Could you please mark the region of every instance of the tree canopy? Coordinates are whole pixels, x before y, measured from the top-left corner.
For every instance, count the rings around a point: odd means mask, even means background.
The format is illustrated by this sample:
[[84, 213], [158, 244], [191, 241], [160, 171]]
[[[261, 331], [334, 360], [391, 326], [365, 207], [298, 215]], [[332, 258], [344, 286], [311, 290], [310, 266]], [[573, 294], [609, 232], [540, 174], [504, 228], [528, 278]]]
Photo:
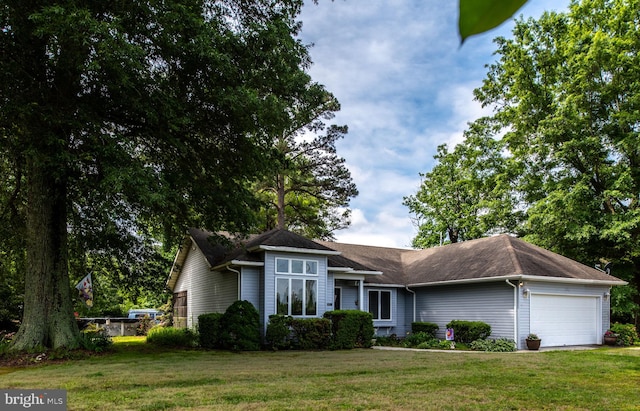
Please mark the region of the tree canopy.
[[532, 242], [591, 265], [611, 262], [616, 275], [631, 282], [629, 289], [615, 287], [614, 292], [624, 294], [624, 299], [614, 295], [612, 301], [633, 298], [635, 303], [625, 309], [627, 315], [638, 315], [640, 276], [640, 121], [638, 114], [640, 107], [640, 3], [636, 0], [584, 0], [572, 3], [568, 13], [546, 13], [539, 19], [517, 20], [512, 38], [496, 38], [498, 60], [488, 67], [488, 74], [481, 87], [475, 91], [476, 98], [485, 106], [492, 107], [495, 114], [481, 121], [491, 124], [493, 136], [505, 145], [504, 157], [510, 161], [511, 175], [519, 175], [513, 186], [525, 215], [525, 221], [519, 232]]
[[81, 268], [86, 254], [101, 256], [119, 249], [117, 256], [136, 261], [159, 234], [169, 240], [191, 225], [239, 231], [250, 228], [257, 200], [245, 182], [267, 171], [274, 134], [290, 121], [289, 110], [292, 101], [302, 99], [313, 83], [305, 70], [310, 62], [306, 47], [295, 38], [301, 24], [295, 20], [303, 1], [258, 1], [211, 0], [120, 2], [7, 0], [0, 9], [0, 163], [1, 178], [7, 182], [1, 194], [3, 220], [24, 221], [16, 235], [6, 234], [14, 243], [23, 239], [26, 250], [24, 312], [22, 325], [14, 341], [14, 348], [74, 346], [77, 334], [69, 293], [69, 261], [75, 258]]

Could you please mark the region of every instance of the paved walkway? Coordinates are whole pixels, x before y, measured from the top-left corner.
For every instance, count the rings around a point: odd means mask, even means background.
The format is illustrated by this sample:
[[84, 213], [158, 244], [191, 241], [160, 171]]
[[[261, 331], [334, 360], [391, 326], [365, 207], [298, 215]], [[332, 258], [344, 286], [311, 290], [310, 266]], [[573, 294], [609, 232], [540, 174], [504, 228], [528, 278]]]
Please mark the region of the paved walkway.
[[[571, 346], [549, 347], [543, 347], [536, 351], [534, 350], [520, 350], [514, 352], [516, 353], [532, 353], [554, 351], [569, 351], [590, 350], [605, 347], [601, 345], [589, 345], [587, 346]], [[371, 348], [380, 350], [403, 351], [437, 352], [448, 353], [487, 353], [484, 351], [474, 351], [452, 350], [424, 349], [397, 347], [385, 346], [374, 346]]]

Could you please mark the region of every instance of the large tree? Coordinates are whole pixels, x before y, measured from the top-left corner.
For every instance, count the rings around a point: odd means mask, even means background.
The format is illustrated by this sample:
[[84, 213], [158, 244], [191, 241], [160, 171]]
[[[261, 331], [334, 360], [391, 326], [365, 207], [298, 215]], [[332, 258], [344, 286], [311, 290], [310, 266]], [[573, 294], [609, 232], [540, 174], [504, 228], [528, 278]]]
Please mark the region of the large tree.
[[476, 96], [484, 105], [495, 107], [493, 119], [505, 130], [504, 139], [508, 148], [523, 169], [521, 189], [528, 203], [528, 238], [534, 242], [590, 264], [603, 260], [613, 262], [614, 273], [624, 278], [627, 271], [635, 293], [637, 307], [640, 282], [640, 117], [640, 3], [636, 0], [585, 0], [581, 2], [573, 1], [567, 14], [546, 13], [538, 20], [517, 21], [512, 39], [497, 38], [499, 60], [491, 65], [483, 86], [476, 91]]
[[289, 113], [291, 119], [275, 141], [273, 149], [273, 160], [271, 170], [257, 183], [256, 187], [266, 205], [258, 211], [262, 224], [260, 229], [285, 228], [313, 238], [332, 239], [334, 230], [345, 228], [350, 224], [350, 211], [348, 207], [350, 199], [359, 194], [344, 159], [337, 154], [336, 142], [347, 133], [347, 126], [325, 125], [326, 121], [334, 118], [334, 114], [340, 107], [335, 97], [323, 89], [316, 86], [311, 87], [304, 100], [298, 100], [293, 103]]
[[77, 330], [71, 306], [69, 273], [70, 252], [108, 253], [113, 249], [142, 246], [158, 233], [173, 234], [192, 224], [236, 230], [248, 227], [256, 201], [245, 183], [267, 169], [266, 156], [276, 130], [282, 130], [291, 100], [306, 93], [311, 82], [304, 70], [309, 63], [307, 49], [295, 37], [300, 25], [295, 20], [303, 1], [178, 0], [127, 2], [76, 0], [6, 0], [0, 8], [0, 140], [3, 182], [13, 178], [12, 189], [23, 202], [17, 209], [23, 210], [26, 254], [24, 310], [23, 321], [14, 341], [14, 349], [27, 349], [42, 345], [50, 347], [73, 347], [77, 342]]
[[511, 167], [510, 160], [503, 156], [503, 143], [491, 137], [495, 131], [487, 119], [478, 119], [465, 133], [465, 140], [450, 151], [446, 145], [440, 145], [434, 158], [437, 162], [430, 172], [421, 174], [423, 180], [417, 194], [405, 197], [404, 202], [414, 216], [419, 231], [411, 244], [417, 248], [425, 248], [444, 243], [453, 243], [477, 238], [499, 232], [515, 232], [520, 221], [521, 213], [517, 211], [518, 198], [513, 187], [514, 178], [517, 171]]

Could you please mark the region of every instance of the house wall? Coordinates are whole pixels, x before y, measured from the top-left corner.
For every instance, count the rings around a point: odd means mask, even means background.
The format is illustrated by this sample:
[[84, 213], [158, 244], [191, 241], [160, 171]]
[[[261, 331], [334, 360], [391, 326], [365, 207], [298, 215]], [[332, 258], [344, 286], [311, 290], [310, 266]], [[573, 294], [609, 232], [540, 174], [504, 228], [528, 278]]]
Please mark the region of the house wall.
[[240, 300], [245, 300], [251, 302], [259, 313], [261, 324], [263, 323], [263, 310], [260, 309], [263, 296], [262, 277], [262, 267], [241, 267], [240, 294]]
[[224, 312], [228, 306], [238, 299], [238, 275], [232, 272], [221, 272], [211, 271], [202, 252], [193, 243], [186, 258], [174, 288], [174, 292], [187, 291], [187, 319], [186, 324], [189, 328], [197, 326], [198, 316], [202, 314], [216, 312]]
[[439, 327], [437, 338], [445, 339], [446, 324], [452, 320], [482, 321], [487, 323], [492, 327], [492, 338], [505, 338], [514, 339], [514, 289], [503, 281], [498, 283], [482, 283], [414, 288], [416, 295], [416, 321], [436, 323]]
[[277, 276], [280, 277], [317, 279], [317, 292], [318, 300], [317, 313], [316, 317], [322, 317], [327, 310], [327, 301], [333, 302], [333, 288], [330, 289], [331, 296], [329, 301], [327, 286], [328, 282], [327, 263], [327, 257], [310, 254], [286, 253], [267, 251], [264, 257], [264, 297], [262, 319], [263, 330], [267, 330], [266, 329], [270, 315], [276, 314], [276, 308], [275, 303], [276, 297], [275, 278], [276, 280], [275, 258], [288, 258], [297, 259], [314, 260], [318, 262], [318, 276], [301, 275], [301, 276], [291, 275]]

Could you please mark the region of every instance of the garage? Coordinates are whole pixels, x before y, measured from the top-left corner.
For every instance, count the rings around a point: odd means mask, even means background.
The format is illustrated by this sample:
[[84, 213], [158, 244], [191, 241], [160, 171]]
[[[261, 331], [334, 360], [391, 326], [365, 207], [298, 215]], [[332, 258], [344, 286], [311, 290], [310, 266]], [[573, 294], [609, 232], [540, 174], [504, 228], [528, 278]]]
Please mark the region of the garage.
[[542, 346], [586, 345], [602, 343], [599, 338], [602, 332], [599, 328], [600, 297], [541, 294], [532, 294], [530, 306], [530, 331], [538, 335], [542, 340]]

